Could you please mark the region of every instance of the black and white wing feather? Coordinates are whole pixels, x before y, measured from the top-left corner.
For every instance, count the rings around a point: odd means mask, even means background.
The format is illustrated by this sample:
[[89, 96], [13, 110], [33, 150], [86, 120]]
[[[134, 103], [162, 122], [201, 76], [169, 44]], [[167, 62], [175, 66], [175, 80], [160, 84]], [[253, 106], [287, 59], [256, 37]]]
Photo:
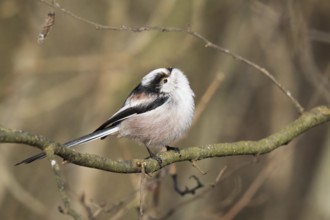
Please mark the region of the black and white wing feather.
[[[124, 120], [137, 114], [145, 113], [154, 109], [162, 105], [167, 101], [169, 97], [161, 95], [149, 90], [145, 87], [139, 84], [132, 92], [126, 100], [122, 108], [93, 132], [63, 144], [66, 147], [71, 147], [92, 141], [96, 139], [105, 139], [108, 135], [115, 134], [119, 129], [118, 125]], [[34, 161], [45, 157], [47, 155], [43, 152], [42, 152], [18, 163], [15, 165], [30, 163]]]

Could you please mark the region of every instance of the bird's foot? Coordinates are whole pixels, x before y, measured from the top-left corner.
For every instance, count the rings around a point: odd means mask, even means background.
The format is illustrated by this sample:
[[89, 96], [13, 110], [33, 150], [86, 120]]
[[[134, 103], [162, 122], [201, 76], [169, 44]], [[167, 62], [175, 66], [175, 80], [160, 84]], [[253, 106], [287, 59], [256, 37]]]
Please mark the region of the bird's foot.
[[162, 159], [155, 154], [151, 153], [153, 154], [149, 154], [151, 155], [145, 159], [151, 159], [149, 158], [156, 160], [160, 167], [162, 166]]
[[147, 147], [147, 149], [149, 153], [150, 156], [145, 159], [149, 159], [150, 158], [156, 160], [161, 168], [162, 166], [162, 162], [163, 162], [161, 158], [155, 154]]

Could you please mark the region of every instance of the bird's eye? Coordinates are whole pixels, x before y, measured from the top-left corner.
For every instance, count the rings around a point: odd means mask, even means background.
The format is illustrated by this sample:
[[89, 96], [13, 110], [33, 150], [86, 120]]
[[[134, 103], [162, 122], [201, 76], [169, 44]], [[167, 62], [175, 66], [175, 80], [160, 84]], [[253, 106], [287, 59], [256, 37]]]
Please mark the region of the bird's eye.
[[163, 82], [165, 85], [168, 81], [168, 79], [166, 78], [165, 79], [164, 77]]

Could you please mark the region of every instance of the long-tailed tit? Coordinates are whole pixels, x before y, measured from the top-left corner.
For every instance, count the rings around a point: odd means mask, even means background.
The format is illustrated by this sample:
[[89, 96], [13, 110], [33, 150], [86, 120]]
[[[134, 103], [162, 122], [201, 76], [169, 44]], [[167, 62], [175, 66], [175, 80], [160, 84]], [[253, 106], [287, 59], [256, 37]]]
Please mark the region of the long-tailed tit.
[[[119, 137], [127, 137], [142, 143], [146, 146], [150, 156], [154, 156], [149, 147], [158, 147], [167, 146], [179, 139], [190, 126], [192, 121], [194, 110], [194, 94], [190, 87], [188, 80], [181, 70], [174, 68], [160, 68], [152, 71], [142, 78], [141, 82], [130, 94], [120, 109], [111, 117], [92, 133], [62, 144], [66, 147], [71, 147], [98, 139], [103, 139], [110, 135], [116, 135]], [[43, 152], [26, 159], [16, 164], [30, 163], [34, 161], [45, 157], [45, 153]]]

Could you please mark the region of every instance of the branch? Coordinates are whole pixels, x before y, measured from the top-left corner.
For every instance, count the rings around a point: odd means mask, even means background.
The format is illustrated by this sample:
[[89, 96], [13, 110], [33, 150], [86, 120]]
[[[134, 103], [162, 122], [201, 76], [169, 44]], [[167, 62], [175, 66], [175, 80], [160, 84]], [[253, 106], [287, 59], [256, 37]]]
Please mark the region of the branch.
[[183, 207], [203, 197], [208, 193], [212, 191], [216, 186], [216, 185], [220, 183], [220, 180], [223, 180], [222, 176], [227, 168], [226, 165], [225, 167], [221, 169], [214, 182], [206, 185], [203, 191], [198, 194], [197, 195], [179, 203], [175, 204], [174, 203], [174, 207], [168, 210], [163, 216], [159, 218], [154, 218], [156, 219], [163, 220], [167, 219], [173, 215], [173, 214], [179, 210], [182, 210]]
[[276, 167], [274, 167], [268, 164], [258, 175], [251, 184], [238, 201], [222, 216], [221, 217], [222, 220], [230, 220], [235, 219], [235, 215], [236, 217], [240, 211], [241, 212], [244, 208], [250, 204], [253, 197], [264, 183], [271, 175]]
[[283, 145], [285, 145], [301, 134], [316, 126], [320, 125], [330, 120], [330, 108], [326, 106], [319, 106], [308, 112], [303, 113], [300, 117], [277, 132], [267, 137], [257, 141], [243, 141], [231, 143], [222, 143], [191, 147], [180, 150], [180, 155], [172, 151], [164, 152], [157, 155], [163, 160], [162, 166], [159, 166], [158, 162], [152, 159], [113, 160], [112, 159], [90, 154], [76, 152], [75, 150], [64, 147], [60, 144], [38, 135], [34, 135], [27, 132], [0, 127], [0, 143], [20, 143], [30, 145], [46, 151], [51, 152], [74, 164], [106, 171], [121, 173], [137, 173], [141, 172], [141, 164], [144, 162], [145, 173], [149, 173], [154, 172], [170, 164], [181, 161], [190, 161], [201, 160], [207, 158], [240, 155], [259, 155], [268, 153]]
[[158, 26], [148, 26], [134, 27], [130, 27], [123, 25], [119, 27], [99, 24], [95, 22], [89, 20], [77, 15], [61, 6], [57, 1], [53, 0], [51, 3], [45, 0], [39, 0], [40, 2], [60, 11], [65, 14], [77, 20], [86, 24], [90, 25], [99, 30], [118, 31], [133, 32], [138, 33], [142, 32], [155, 31], [162, 32], [183, 33], [191, 36], [205, 43], [205, 47], [209, 47], [217, 50], [220, 52], [230, 56], [235, 59], [255, 69], [267, 77], [288, 97], [297, 109], [299, 113], [303, 113], [304, 109], [298, 101], [292, 96], [291, 92], [284, 87], [268, 70], [249, 60], [239, 55], [234, 53], [228, 49], [222, 47], [212, 42], [205, 37], [189, 28], [166, 27]]
[[192, 194], [193, 195], [197, 192], [195, 191], [201, 188], [205, 186], [204, 185], [197, 176], [193, 175], [189, 177], [189, 179], [193, 179], [197, 182], [196, 183], [195, 187], [191, 188], [189, 188], [186, 186], [184, 190], [181, 190], [178, 185], [177, 176], [177, 174], [173, 174], [175, 175], [171, 175], [173, 182], [175, 191], [182, 196], [184, 196], [188, 194]]
[[54, 156], [51, 151], [48, 155], [47, 153], [47, 156], [51, 164], [54, 174], [59, 192], [64, 205], [64, 207], [63, 209], [60, 205], [58, 208], [60, 212], [64, 214], [69, 215], [74, 219], [76, 220], [80, 220], [82, 219], [80, 215], [73, 209], [71, 204], [71, 200], [67, 191], [66, 181], [63, 175], [59, 165], [54, 158]]

